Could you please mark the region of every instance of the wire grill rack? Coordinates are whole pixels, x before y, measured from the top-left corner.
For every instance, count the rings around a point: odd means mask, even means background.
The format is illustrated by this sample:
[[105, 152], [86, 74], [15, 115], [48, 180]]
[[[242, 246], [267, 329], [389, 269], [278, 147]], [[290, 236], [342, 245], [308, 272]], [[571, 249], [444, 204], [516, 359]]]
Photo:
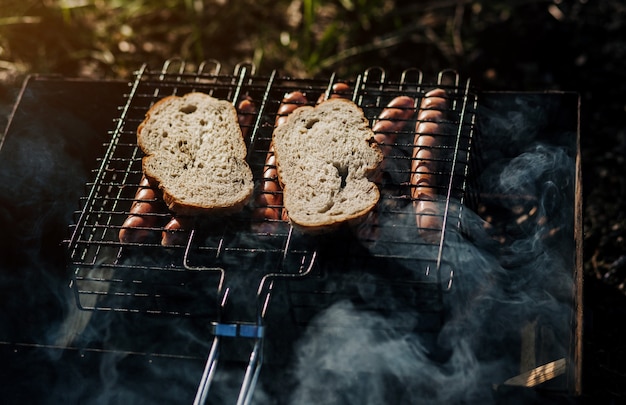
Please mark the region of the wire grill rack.
[[[241, 391], [240, 403], [248, 403], [261, 362], [264, 319], [276, 280], [309, 279], [308, 283], [288, 283], [291, 310], [295, 324], [306, 324], [314, 312], [342, 294], [352, 294], [346, 286], [352, 284], [351, 272], [336, 269], [353, 269], [373, 275], [371, 283], [407, 297], [410, 305], [426, 305], [435, 315], [441, 311], [442, 295], [452, 287], [455, 271], [445, 256], [446, 241], [460, 231], [464, 205], [472, 205], [468, 184], [477, 100], [468, 80], [464, 81], [453, 71], [442, 71], [431, 81], [427, 81], [419, 69], [408, 69], [397, 79], [388, 79], [383, 68], [372, 67], [354, 79], [344, 80], [334, 76], [318, 79], [282, 77], [277, 71], [261, 76], [251, 64], [238, 64], [232, 74], [221, 72], [221, 65], [215, 61], [204, 62], [193, 70], [183, 61], [169, 60], [159, 70], [144, 66], [136, 73], [102, 157], [87, 187], [68, 240], [69, 263], [73, 272], [72, 284], [78, 306], [83, 309], [208, 318], [216, 337], [196, 400], [203, 403], [215, 368], [219, 339], [231, 336], [251, 338], [257, 341]], [[351, 92], [348, 96], [361, 107], [372, 124], [389, 102], [399, 96], [413, 97], [417, 109], [427, 92], [435, 88], [444, 88], [448, 98], [447, 125], [454, 130], [439, 135], [452, 140], [441, 143], [445, 149], [439, 167], [435, 202], [441, 207], [441, 229], [434, 229], [438, 236], [425, 241], [416, 225], [410, 178], [416, 124], [415, 119], [398, 131], [395, 143], [381, 146], [386, 156], [384, 174], [378, 181], [382, 199], [374, 211], [376, 223], [321, 236], [307, 236], [295, 231], [286, 220], [272, 220], [271, 232], [259, 231], [256, 222], [270, 220], [255, 218], [251, 213], [256, 208], [252, 202], [241, 212], [224, 218], [198, 218], [182, 242], [165, 247], [160, 244], [161, 231], [173, 214], [164, 209], [154, 214], [156, 225], [143, 229], [149, 236], [139, 243], [121, 243], [118, 237], [142, 181], [141, 152], [136, 143], [136, 131], [150, 107], [162, 97], [198, 91], [238, 104], [243, 99], [252, 100], [255, 106], [242, 129], [247, 133], [248, 160], [257, 186], [263, 179], [264, 167], [279, 106], [284, 95], [295, 90], [305, 93], [312, 106], [319, 97], [330, 97], [334, 84], [340, 81], [348, 85]], [[331, 288], [324, 282], [329, 271], [340, 280]], [[240, 297], [250, 297], [251, 302], [241, 302]]]

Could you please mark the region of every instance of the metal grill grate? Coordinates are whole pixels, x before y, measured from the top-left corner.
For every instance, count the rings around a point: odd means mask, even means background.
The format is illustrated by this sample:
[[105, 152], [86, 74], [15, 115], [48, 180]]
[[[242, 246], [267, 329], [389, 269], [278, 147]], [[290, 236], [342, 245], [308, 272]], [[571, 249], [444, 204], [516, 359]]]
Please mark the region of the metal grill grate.
[[[215, 340], [198, 393], [197, 402], [205, 398], [217, 358], [216, 351], [220, 337], [235, 336], [257, 339], [241, 393], [243, 403], [250, 395], [259, 369], [264, 320], [275, 279], [309, 280], [305, 283], [287, 283], [290, 311], [296, 325], [305, 325], [314, 313], [338, 297], [353, 295], [355, 273], [361, 281], [360, 288], [385, 289], [411, 307], [420, 306], [433, 313], [433, 323], [424, 327], [436, 330], [442, 309], [442, 296], [453, 286], [454, 268], [446, 261], [445, 248], [447, 239], [459, 232], [464, 205], [468, 204], [468, 176], [477, 102], [468, 80], [463, 82], [454, 71], [441, 72], [432, 82], [425, 81], [418, 69], [406, 70], [397, 81], [388, 79], [383, 69], [371, 68], [352, 80], [341, 80], [335, 76], [323, 79], [301, 79], [282, 77], [275, 71], [268, 76], [257, 75], [253, 66], [245, 64], [237, 66], [233, 74], [223, 74], [218, 62], [207, 62], [192, 72], [182, 61], [168, 61], [161, 69], [153, 70], [144, 65], [137, 73], [103, 156], [84, 197], [68, 242], [74, 289], [78, 305], [81, 309], [202, 317], [211, 321]], [[257, 207], [253, 201], [240, 213], [220, 219], [195, 218], [187, 231], [171, 245], [162, 246], [160, 236], [172, 215], [164, 206], [151, 213], [152, 225], [141, 228], [146, 236], [139, 242], [120, 242], [119, 235], [142, 186], [141, 152], [136, 143], [136, 131], [150, 107], [162, 97], [198, 91], [238, 104], [244, 100], [253, 101], [254, 111], [240, 112], [243, 131], [247, 134], [248, 158], [256, 186], [262, 183], [277, 111], [285, 94], [296, 91], [305, 93], [309, 104], [332, 95], [335, 84], [341, 81], [349, 87], [349, 94], [342, 94], [359, 105], [373, 125], [389, 102], [400, 96], [412, 97], [417, 112], [428, 92], [436, 88], [445, 89], [447, 101], [443, 131], [431, 135], [439, 138], [432, 158], [438, 168], [429, 174], [436, 179], [432, 194], [425, 201], [436, 206], [437, 228], [421, 227], [416, 223], [416, 207], [423, 198], [415, 194], [411, 179], [419, 115], [415, 114], [394, 135], [394, 142], [379, 145], [385, 154], [384, 170], [377, 180], [382, 199], [368, 219], [356, 227], [321, 236], [307, 236], [295, 231], [286, 220], [261, 218], [252, 214]], [[332, 288], [326, 281], [329, 273], [333, 273]], [[156, 198], [147, 201], [157, 206], [162, 203]], [[360, 274], [368, 274], [365, 285]]]
[[[319, 241], [295, 236], [287, 221], [276, 221], [272, 232], [255, 232], [250, 206], [240, 214], [222, 221], [197, 221], [193, 233], [180, 244], [163, 248], [157, 239], [171, 214], [165, 210], [154, 213], [156, 225], [145, 230], [153, 236], [140, 243], [119, 243], [118, 232], [128, 215], [142, 176], [141, 163], [142, 153], [135, 143], [137, 127], [152, 104], [164, 96], [200, 91], [237, 103], [246, 97], [254, 101], [257, 110], [247, 121], [249, 160], [256, 183], [261, 181], [277, 110], [284, 94], [298, 89], [308, 95], [309, 103], [314, 104], [319, 95], [329, 95], [338, 79], [298, 79], [281, 77], [275, 72], [268, 76], [256, 75], [251, 65], [238, 65], [233, 74], [222, 74], [218, 62], [202, 64], [197, 71], [188, 72], [184, 62], [170, 61], [159, 70], [150, 70], [146, 65], [138, 72], [99, 167], [84, 199], [69, 241], [71, 264], [74, 268], [74, 284], [79, 304], [82, 308], [148, 312], [178, 315], [214, 315], [215, 302], [199, 305], [194, 290], [206, 300], [208, 289], [220, 292], [224, 282], [223, 269], [228, 266], [245, 268], [246, 257], [258, 266], [260, 254], [264, 265], [260, 274], [275, 273], [298, 274], [307, 268]], [[376, 210], [377, 222], [364, 224], [356, 235], [350, 266], [361, 266], [360, 262], [373, 260], [383, 269], [387, 263], [403, 263], [404, 267], [423, 266], [420, 280], [398, 279], [403, 282], [435, 282], [443, 290], [450, 288], [454, 271], [445, 262], [444, 248], [449, 229], [458, 229], [466, 196], [469, 156], [477, 101], [467, 82], [461, 83], [455, 72], [442, 72], [433, 83], [425, 82], [420, 71], [413, 69], [405, 71], [398, 81], [388, 80], [383, 69], [371, 68], [354, 80], [343, 81], [352, 89], [349, 95], [362, 109], [372, 124], [389, 101], [400, 95], [412, 97], [418, 107], [426, 92], [436, 87], [445, 89], [450, 98], [446, 124], [452, 129], [440, 136], [454, 138], [441, 144], [437, 179], [436, 203], [440, 205], [442, 229], [435, 229], [436, 237], [425, 241], [413, 219], [410, 176], [415, 125], [410, 124], [397, 134], [396, 143], [380, 146], [386, 153], [385, 175], [379, 181], [382, 198]]]

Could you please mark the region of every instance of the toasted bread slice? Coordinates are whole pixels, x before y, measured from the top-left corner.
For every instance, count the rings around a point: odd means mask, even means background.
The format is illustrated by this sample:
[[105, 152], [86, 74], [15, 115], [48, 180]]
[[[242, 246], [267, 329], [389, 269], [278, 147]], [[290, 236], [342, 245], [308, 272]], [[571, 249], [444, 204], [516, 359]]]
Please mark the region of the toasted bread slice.
[[342, 223], [362, 218], [377, 204], [380, 194], [376, 184], [367, 179], [382, 161], [383, 156], [374, 139], [374, 134], [362, 110], [351, 101], [338, 98], [325, 101], [314, 107], [306, 106], [296, 109], [288, 118], [287, 122], [274, 130], [273, 139], [279, 180], [282, 185], [284, 206], [292, 223], [304, 231], [324, 231]]
[[169, 96], [159, 101], [152, 106], [137, 131], [137, 143], [146, 155], [142, 162], [144, 174], [162, 190], [164, 199], [169, 209], [177, 214], [186, 215], [225, 213], [241, 210], [252, 194], [254, 186], [251, 169], [245, 161], [247, 150], [238, 122], [236, 109], [230, 102], [217, 99], [203, 93], [195, 92], [180, 96]]

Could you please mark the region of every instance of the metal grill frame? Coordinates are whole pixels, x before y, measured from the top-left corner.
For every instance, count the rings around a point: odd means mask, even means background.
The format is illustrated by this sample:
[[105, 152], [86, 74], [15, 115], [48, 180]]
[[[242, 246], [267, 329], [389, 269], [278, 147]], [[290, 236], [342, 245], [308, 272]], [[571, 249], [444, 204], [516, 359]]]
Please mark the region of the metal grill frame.
[[[183, 60], [169, 60], [158, 70], [151, 70], [146, 64], [136, 73], [110, 141], [84, 197], [68, 242], [69, 261], [73, 271], [72, 286], [80, 309], [146, 313], [162, 315], [207, 317], [211, 322], [214, 341], [196, 399], [197, 404], [204, 402], [215, 370], [220, 339], [230, 337], [252, 338], [255, 342], [238, 403], [249, 403], [262, 361], [264, 322], [275, 278], [295, 279], [310, 275], [316, 267], [319, 254], [319, 239], [299, 235], [286, 221], [278, 221], [275, 232], [254, 234], [240, 245], [224, 243], [224, 238], [247, 233], [244, 229], [250, 222], [249, 209], [219, 224], [220, 232], [213, 232], [215, 245], [202, 245], [201, 228], [192, 230], [186, 244], [165, 248], [158, 243], [122, 244], [116, 239], [120, 224], [128, 214], [141, 174], [141, 151], [135, 143], [137, 127], [150, 107], [162, 97], [200, 91], [236, 103], [248, 95], [258, 104], [248, 145], [248, 158], [256, 183], [262, 180], [263, 166], [268, 149], [277, 109], [284, 93], [297, 90], [313, 95], [331, 95], [333, 83], [346, 82], [353, 91], [351, 99], [362, 108], [372, 124], [390, 100], [402, 94], [414, 98], [417, 109], [427, 91], [437, 87], [445, 89], [450, 98], [455, 133], [449, 169], [439, 175], [446, 178], [444, 190], [438, 194], [443, 208], [443, 224], [437, 243], [427, 242], [406, 235], [415, 236], [415, 221], [393, 225], [395, 234], [405, 235], [400, 239], [384, 240], [382, 244], [404, 246], [391, 252], [370, 250], [370, 256], [378, 262], [395, 261], [419, 262], [423, 270], [418, 278], [381, 280], [385, 283], [429, 290], [436, 303], [434, 311], [440, 311], [444, 294], [451, 289], [455, 271], [445, 259], [446, 238], [460, 231], [464, 205], [473, 203], [467, 192], [475, 118], [478, 101], [469, 80], [462, 81], [455, 71], [441, 71], [433, 82], [427, 82], [419, 69], [407, 69], [398, 80], [388, 80], [384, 69], [377, 67], [370, 68], [353, 80], [342, 80], [333, 75], [326, 79], [299, 79], [280, 76], [276, 70], [267, 76], [257, 75], [252, 64], [238, 64], [232, 74], [223, 74], [218, 61], [204, 62], [193, 72]], [[258, 270], [253, 315], [247, 320], [223, 321], [222, 313], [231, 293], [229, 270], [220, 259], [224, 255], [242, 256], [260, 253], [271, 256], [271, 266]], [[187, 296], [189, 286], [197, 277], [208, 283], [214, 294], [206, 302], [195, 303], [193, 310], [185, 307], [198, 296]], [[382, 199], [396, 200], [392, 207], [402, 205], [406, 208], [397, 212], [393, 208], [386, 214], [403, 215], [412, 202], [408, 194], [396, 191], [382, 194]], [[412, 122], [392, 148], [411, 149], [415, 126]], [[369, 249], [379, 242], [360, 238], [356, 243]], [[382, 186], [407, 190], [410, 184], [401, 183]], [[399, 154], [397, 158], [410, 167], [411, 156]], [[291, 292], [297, 299], [303, 292], [296, 289]], [[173, 294], [173, 307], [169, 307], [169, 292]], [[292, 301], [294, 308], [304, 308], [299, 302]], [[397, 252], [416, 252], [405, 256]], [[317, 291], [313, 300], [321, 298]], [[317, 97], [308, 99], [312, 105]], [[165, 218], [171, 214], [156, 214]], [[159, 232], [161, 227], [149, 230]]]
[[[167, 95], [182, 94], [189, 91], [201, 91], [237, 102], [244, 93], [262, 94], [248, 146], [250, 160], [256, 154], [262, 157], [267, 153], [274, 117], [281, 99], [271, 94], [282, 94], [296, 89], [316, 94], [330, 93], [333, 84], [339, 81], [334, 75], [327, 80], [315, 79], [298, 79], [279, 77], [276, 71], [267, 76], [256, 76], [254, 67], [246, 64], [238, 65], [232, 75], [221, 75], [219, 62], [202, 63], [196, 72], [187, 72], [185, 62], [173, 60], [166, 63], [161, 70], [154, 71], [144, 66], [137, 72], [116, 127], [111, 134], [111, 140], [96, 172], [94, 181], [88, 184], [89, 192], [84, 199], [69, 241], [71, 265], [87, 265], [100, 268], [119, 267], [123, 249], [163, 249], [158, 244], [143, 243], [138, 246], [123, 246], [113, 235], [119, 228], [119, 219], [127, 215], [133, 198], [127, 191], [134, 190], [132, 178], [138, 179], [141, 174], [141, 152], [134, 142], [137, 127], [149, 107], [157, 100]], [[466, 202], [467, 175], [470, 167], [467, 157], [471, 146], [477, 97], [471, 91], [469, 80], [461, 85], [459, 76], [453, 71], [441, 72], [434, 83], [424, 82], [422, 73], [417, 68], [404, 71], [399, 81], [387, 81], [384, 69], [371, 67], [353, 81], [347, 81], [354, 90], [352, 98], [364, 111], [372, 123], [389, 100], [399, 95], [407, 95], [415, 98], [417, 106], [428, 89], [443, 87], [451, 94], [452, 108], [459, 115], [450, 172], [443, 174], [447, 177], [447, 187], [439, 194], [444, 205], [444, 224], [439, 241], [426, 255], [434, 260], [432, 266], [444, 290], [450, 288], [453, 274], [443, 276], [440, 271], [445, 262], [444, 247], [448, 228], [459, 229], [463, 206]], [[174, 248], [182, 255], [180, 264], [132, 265], [132, 269], [169, 270], [184, 270], [216, 267], [190, 264], [191, 237], [188, 245]], [[287, 223], [281, 223], [273, 235], [262, 235], [271, 238], [279, 237], [290, 242], [293, 230]], [[260, 175], [263, 159], [257, 159], [256, 163], [252, 162], [256, 182], [261, 180]], [[118, 251], [102, 259], [100, 249], [107, 247]], [[104, 199], [110, 200], [110, 209], [95, 206]], [[416, 239], [407, 243], [418, 245], [433, 245]], [[403, 200], [408, 196], [396, 195], [382, 197]], [[284, 245], [276, 251], [284, 254], [290, 249]], [[218, 248], [210, 246], [211, 254], [219, 255]], [[111, 167], [119, 163], [128, 167], [120, 169]], [[108, 189], [118, 188], [112, 196]], [[84, 231], [92, 225], [89, 236]], [[97, 218], [109, 215], [104, 222]], [[184, 315], [177, 311], [171, 311], [173, 315]], [[396, 147], [412, 147], [407, 143]], [[74, 281], [80, 282], [80, 274]], [[394, 240], [388, 243], [401, 243]], [[262, 244], [266, 241], [254, 241]]]

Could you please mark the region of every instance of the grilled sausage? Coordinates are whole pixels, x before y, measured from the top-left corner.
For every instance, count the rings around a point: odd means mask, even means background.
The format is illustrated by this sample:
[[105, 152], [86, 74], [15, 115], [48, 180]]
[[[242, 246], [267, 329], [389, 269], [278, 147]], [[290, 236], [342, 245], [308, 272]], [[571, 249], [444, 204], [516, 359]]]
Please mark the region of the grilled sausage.
[[417, 224], [419, 234], [427, 241], [433, 243], [439, 242], [441, 235], [443, 224], [443, 209], [440, 202], [426, 200], [414, 200], [414, 206], [416, 213], [416, 226]]
[[440, 204], [436, 202], [437, 196], [436, 188], [442, 185], [437, 183], [437, 173], [440, 169], [439, 162], [444, 158], [441, 147], [445, 145], [446, 126], [445, 122], [445, 112], [448, 107], [448, 102], [445, 90], [441, 89], [436, 89], [427, 93], [422, 101], [418, 114], [412, 159], [411, 176], [410, 181], [411, 187], [411, 194], [416, 214], [416, 224], [420, 235], [429, 242], [436, 242], [440, 236], [443, 225], [443, 214]]
[[337, 82], [331, 87], [331, 91], [329, 95], [323, 93], [318, 97], [317, 104], [322, 102], [327, 99], [342, 98], [348, 98], [352, 93], [350, 86], [348, 84], [341, 82]]
[[154, 233], [154, 227], [158, 226], [159, 218], [158, 213], [163, 211], [162, 203], [158, 191], [150, 186], [149, 182], [145, 176], [143, 176], [134, 197], [134, 201], [130, 208], [128, 216], [122, 225], [119, 232], [118, 236], [120, 243], [142, 243], [150, 239]]
[[[388, 156], [391, 148], [395, 143], [399, 132], [404, 128], [407, 123], [413, 116], [415, 112], [414, 99], [407, 96], [400, 96], [391, 100], [388, 104], [382, 111], [372, 127], [373, 132], [375, 133], [374, 138], [380, 147], [384, 157]], [[386, 164], [386, 160], [382, 161], [381, 170]], [[380, 173], [376, 180], [380, 180]]]
[[[282, 209], [282, 189], [279, 183], [273, 144], [270, 144], [267, 154], [264, 166], [263, 178], [260, 192], [255, 200], [257, 208], [253, 212], [253, 218], [261, 222], [255, 225], [257, 232], [268, 232], [272, 231], [273, 225], [268, 225], [267, 219], [271, 221], [284, 219]], [[304, 94], [298, 90], [285, 95], [278, 109], [275, 124], [277, 126], [284, 124], [287, 120], [289, 114], [302, 105], [306, 104], [307, 100]]]
[[434, 121], [438, 122], [443, 120], [446, 109], [448, 104], [446, 91], [439, 88], [431, 91], [425, 94], [425, 97], [422, 101], [418, 115], [418, 120], [425, 121]]
[[[395, 143], [398, 135], [413, 117], [415, 113], [415, 102], [413, 98], [406, 96], [398, 96], [390, 101], [387, 105], [381, 112], [372, 127], [373, 132], [375, 133], [374, 138], [381, 148], [384, 158], [380, 169], [373, 180], [379, 184], [382, 180], [382, 170], [388, 163], [387, 159], [392, 147]], [[378, 221], [378, 214], [375, 210], [370, 213], [365, 221], [359, 228], [358, 234], [360, 238], [368, 240], [374, 240], [378, 238], [378, 227], [376, 226]]]
[[257, 111], [256, 109], [256, 105], [248, 95], [242, 99], [237, 106], [238, 118], [238, 122], [242, 132], [243, 137], [246, 142], [248, 141], [251, 134], [254, 122], [255, 115]]
[[190, 231], [192, 229], [195, 218], [193, 217], [183, 217], [173, 216], [170, 220], [164, 227], [162, 233], [161, 246], [168, 246], [183, 245], [187, 243]]

